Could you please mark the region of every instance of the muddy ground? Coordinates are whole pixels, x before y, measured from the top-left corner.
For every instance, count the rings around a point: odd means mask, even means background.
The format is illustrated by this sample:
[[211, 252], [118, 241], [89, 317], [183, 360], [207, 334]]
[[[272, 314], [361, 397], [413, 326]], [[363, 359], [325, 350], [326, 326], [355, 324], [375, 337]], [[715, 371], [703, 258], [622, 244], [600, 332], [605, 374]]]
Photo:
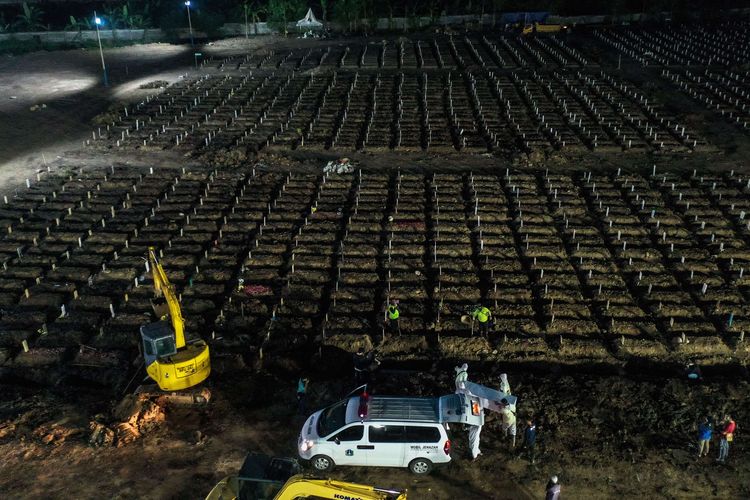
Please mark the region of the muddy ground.
[[[417, 478], [402, 470], [339, 468], [331, 476], [388, 487], [408, 488], [412, 499], [484, 498], [541, 498], [549, 475], [559, 475], [565, 498], [749, 498], [750, 468], [743, 428], [750, 419], [745, 372], [711, 374], [703, 385], [689, 385], [672, 371], [648, 379], [635, 371], [625, 375], [560, 372], [553, 364], [533, 372], [509, 372], [514, 391], [520, 398], [520, 417], [534, 414], [542, 420], [537, 464], [532, 466], [501, 439], [498, 422], [491, 416], [482, 436], [483, 457], [476, 463], [469, 463], [465, 431], [453, 429], [454, 461], [426, 478]], [[121, 395], [90, 388], [40, 387], [13, 380], [1, 381], [0, 395], [0, 490], [7, 498], [202, 498], [223, 475], [236, 472], [247, 450], [294, 457], [297, 433], [303, 420], [294, 414], [295, 370], [257, 371], [241, 368], [212, 376], [213, 401], [203, 410], [168, 410], [166, 423], [124, 448], [89, 446], [90, 422], [115, 423], [110, 413]], [[136, 102], [154, 91], [139, 86], [157, 80], [172, 82], [191, 71], [192, 58], [187, 47], [154, 45], [107, 50], [112, 86], [106, 90], [99, 86], [98, 52], [90, 51], [40, 53], [0, 60], [0, 126], [0, 183], [7, 192], [21, 179], [47, 164], [104, 166], [117, 161], [147, 165], [197, 163], [211, 158], [182, 158], [174, 154], [108, 154], [94, 157], [77, 147], [91, 134], [91, 118], [122, 102]], [[548, 164], [559, 172], [587, 168], [649, 171], [653, 163], [667, 170], [702, 168], [742, 169], [748, 138], [659, 81], [654, 91], [669, 105], [683, 110], [719, 152], [678, 156], [606, 155], [498, 158], [486, 155], [459, 158], [451, 155], [347, 154], [369, 169], [462, 170]], [[710, 458], [696, 459], [695, 426], [702, 415], [720, 416], [731, 411], [740, 428], [728, 465], [716, 465], [718, 442], [713, 442]], [[379, 393], [439, 395], [451, 390], [452, 363], [424, 372], [380, 373], [376, 386]], [[311, 410], [333, 402], [350, 388], [348, 367], [337, 373], [324, 372], [325, 360], [312, 359], [306, 368], [312, 377]], [[293, 153], [265, 158], [268, 162], [309, 171], [339, 154]], [[248, 41], [228, 41], [204, 49], [222, 55], [242, 52]], [[473, 380], [493, 384], [503, 366], [486, 366], [471, 372]], [[629, 65], [629, 79], [647, 81], [653, 73]], [[278, 40], [260, 39], [251, 47], [278, 48]], [[43, 104], [47, 107], [32, 111], [30, 107]]]
[[[467, 459], [467, 439], [464, 431], [453, 427], [454, 461], [425, 478], [416, 478], [403, 469], [338, 467], [333, 477], [388, 487], [409, 488], [411, 499], [494, 498], [541, 498], [548, 475], [559, 475], [566, 498], [747, 498], [750, 490], [742, 478], [750, 474], [746, 443], [740, 432], [728, 465], [714, 463], [719, 448], [714, 441], [709, 458], [696, 459], [695, 425], [698, 417], [731, 411], [741, 426], [750, 416], [746, 381], [718, 378], [695, 387], [679, 379], [649, 380], [575, 373], [537, 374], [510, 373], [510, 380], [520, 400], [519, 420], [533, 412], [540, 420], [538, 459], [534, 466], [502, 436], [497, 419], [490, 415], [482, 435], [482, 457], [474, 464]], [[12, 396], [3, 403], [0, 418], [17, 422], [14, 431], [1, 430], [4, 435], [0, 449], [5, 458], [0, 469], [3, 490], [13, 498], [200, 498], [224, 475], [237, 470], [247, 450], [293, 456], [302, 417], [295, 415], [294, 387], [287, 377], [246, 372], [212, 379], [216, 399], [204, 410], [169, 411], [166, 424], [139, 441], [122, 448], [94, 448], [85, 443], [89, 415], [109, 410], [108, 404], [85, 395], [43, 395], [27, 389], [5, 387]], [[376, 385], [381, 393], [436, 394], [447, 391], [453, 382], [443, 371], [424, 373], [380, 373]], [[312, 375], [310, 407], [317, 408], [333, 401], [348, 387], [339, 379], [326, 378], [324, 372]], [[32, 431], [41, 425], [81, 431], [65, 439], [44, 444]], [[501, 367], [493, 367], [477, 380], [486, 383], [496, 379]]]

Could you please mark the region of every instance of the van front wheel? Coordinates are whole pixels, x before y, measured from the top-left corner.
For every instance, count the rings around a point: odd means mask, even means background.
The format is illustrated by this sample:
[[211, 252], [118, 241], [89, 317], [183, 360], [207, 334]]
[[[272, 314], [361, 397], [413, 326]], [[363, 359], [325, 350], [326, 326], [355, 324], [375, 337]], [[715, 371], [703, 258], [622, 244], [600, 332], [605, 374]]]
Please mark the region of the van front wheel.
[[411, 461], [409, 465], [409, 468], [412, 473], [419, 475], [428, 474], [431, 470], [433, 465], [431, 461], [427, 459], [422, 458], [418, 458]]
[[334, 466], [334, 462], [330, 457], [323, 455], [316, 455], [311, 459], [311, 463], [313, 467], [318, 471], [324, 472], [332, 470]]

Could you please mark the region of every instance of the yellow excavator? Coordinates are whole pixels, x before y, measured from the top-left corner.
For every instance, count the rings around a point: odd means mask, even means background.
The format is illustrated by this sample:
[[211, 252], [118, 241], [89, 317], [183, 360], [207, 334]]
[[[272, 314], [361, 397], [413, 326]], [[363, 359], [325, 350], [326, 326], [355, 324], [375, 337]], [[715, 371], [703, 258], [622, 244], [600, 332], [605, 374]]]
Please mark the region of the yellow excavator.
[[529, 35], [535, 33], [558, 33], [567, 31], [567, 26], [558, 24], [541, 24], [537, 22], [537, 23], [525, 25], [523, 28], [522, 33], [524, 35]]
[[142, 326], [140, 330], [143, 344], [143, 355], [148, 376], [156, 382], [162, 391], [177, 391], [193, 387], [204, 381], [210, 374], [210, 358], [208, 345], [202, 340], [186, 343], [184, 332], [184, 323], [179, 302], [174, 289], [156, 255], [154, 246], [148, 249], [148, 262], [152, 275], [156, 299], [151, 302], [156, 315], [159, 319], [155, 322]]
[[272, 457], [256, 453], [248, 453], [238, 476], [229, 476], [220, 481], [207, 496], [205, 500], [288, 500], [309, 499], [396, 500], [407, 500], [407, 492], [386, 489], [370, 486], [327, 479], [320, 479], [300, 474], [301, 469], [296, 459]]

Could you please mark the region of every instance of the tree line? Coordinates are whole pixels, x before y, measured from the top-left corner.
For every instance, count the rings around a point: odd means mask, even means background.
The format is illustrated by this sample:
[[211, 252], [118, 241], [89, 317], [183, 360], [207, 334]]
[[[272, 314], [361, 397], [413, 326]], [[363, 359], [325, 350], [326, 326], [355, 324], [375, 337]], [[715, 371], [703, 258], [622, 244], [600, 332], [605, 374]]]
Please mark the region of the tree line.
[[[437, 18], [442, 15], [498, 15], [503, 12], [546, 11], [560, 15], [618, 15], [632, 13], [647, 13], [668, 12], [676, 20], [688, 20], [697, 16], [708, 17], [720, 14], [720, 10], [747, 6], [746, 0], [716, 0], [709, 2], [698, 0], [274, 0], [192, 0], [190, 7], [194, 29], [208, 33], [216, 33], [223, 24], [231, 22], [245, 23], [266, 22], [280, 26], [301, 18], [310, 7], [321, 21], [335, 23], [344, 29], [367, 28], [366, 19], [404, 17], [410, 19], [420, 17]], [[107, 29], [120, 28], [128, 29], [159, 28], [169, 31], [184, 28], [186, 24], [185, 0], [125, 0], [120, 2], [76, 2], [26, 3], [0, 6], [0, 32], [59, 30], [75, 31], [93, 28], [93, 13], [95, 9]]]

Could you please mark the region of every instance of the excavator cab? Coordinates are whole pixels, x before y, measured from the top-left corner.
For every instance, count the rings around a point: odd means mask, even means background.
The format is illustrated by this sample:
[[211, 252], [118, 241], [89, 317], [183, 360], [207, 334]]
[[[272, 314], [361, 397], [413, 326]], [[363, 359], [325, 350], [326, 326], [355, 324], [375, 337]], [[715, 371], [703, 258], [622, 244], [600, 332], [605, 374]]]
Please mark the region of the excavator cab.
[[296, 500], [311, 499], [320, 500], [324, 499], [395, 500], [407, 500], [407, 492], [327, 479], [321, 479], [301, 474], [301, 467], [295, 458], [270, 457], [259, 453], [249, 453], [246, 457], [239, 474], [222, 479], [209, 493], [205, 500]]
[[140, 330], [143, 342], [143, 348], [144, 358], [147, 366], [160, 358], [165, 358], [177, 354], [175, 338], [175, 334], [169, 324], [164, 321], [158, 321], [153, 323], [142, 326]]
[[301, 468], [297, 460], [292, 458], [270, 457], [263, 454], [250, 452], [246, 456], [238, 476], [230, 476], [222, 480], [207, 496], [207, 500], [274, 500], [287, 481], [293, 476], [301, 473]]

